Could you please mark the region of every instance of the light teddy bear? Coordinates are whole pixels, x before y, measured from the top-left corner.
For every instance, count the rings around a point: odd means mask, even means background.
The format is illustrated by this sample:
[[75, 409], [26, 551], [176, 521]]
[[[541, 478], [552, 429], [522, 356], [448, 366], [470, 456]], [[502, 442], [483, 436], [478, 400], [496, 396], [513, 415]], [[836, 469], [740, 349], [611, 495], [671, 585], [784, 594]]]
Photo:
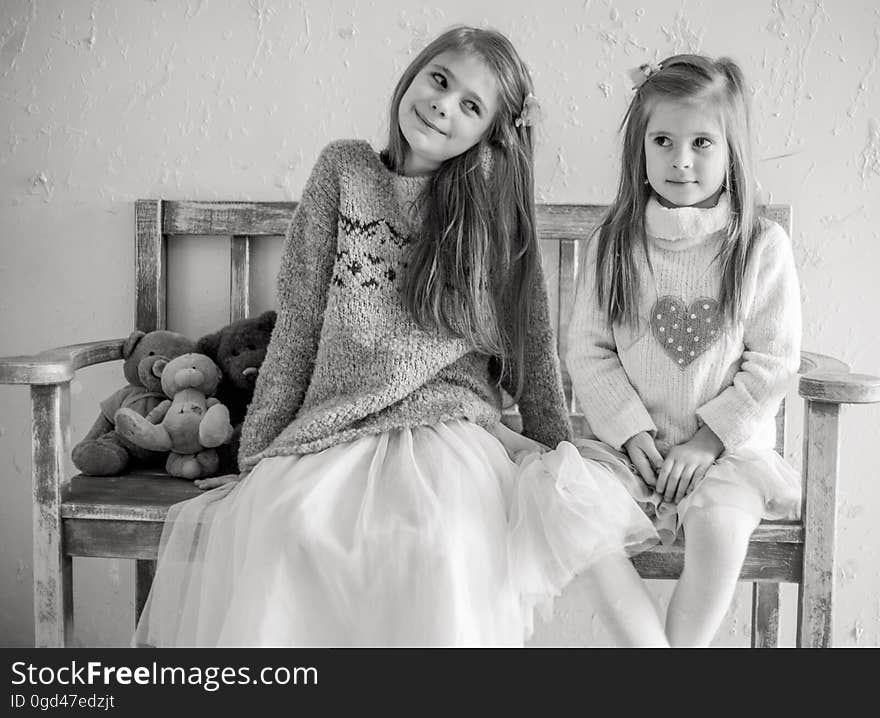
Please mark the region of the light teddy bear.
[[163, 368], [161, 380], [163, 392], [169, 397], [144, 417], [129, 409], [119, 409], [115, 415], [116, 431], [136, 445], [156, 451], [170, 451], [165, 467], [169, 475], [189, 479], [196, 479], [214, 474], [218, 470], [219, 460], [216, 448], [229, 440], [233, 432], [227, 407], [213, 397], [222, 377], [218, 366], [205, 354], [187, 353], [173, 359]]

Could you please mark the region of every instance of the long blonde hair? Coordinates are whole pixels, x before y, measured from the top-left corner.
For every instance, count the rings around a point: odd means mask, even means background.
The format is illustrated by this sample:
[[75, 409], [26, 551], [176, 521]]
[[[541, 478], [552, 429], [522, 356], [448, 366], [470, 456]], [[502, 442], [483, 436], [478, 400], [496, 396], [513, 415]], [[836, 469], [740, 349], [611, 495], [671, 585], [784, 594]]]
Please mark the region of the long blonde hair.
[[530, 74], [509, 39], [494, 30], [458, 26], [443, 33], [420, 52], [399, 79], [390, 103], [388, 148], [382, 154], [388, 166], [400, 173], [409, 147], [397, 123], [400, 101], [416, 75], [436, 56], [447, 51], [465, 52], [481, 59], [493, 73], [499, 85], [498, 109], [485, 135], [474, 147], [442, 164], [431, 177], [421, 198], [426, 210], [422, 236], [413, 244], [404, 281], [404, 301], [422, 327], [447, 331], [468, 341], [476, 349], [500, 361], [499, 383], [506, 377], [516, 389], [514, 399], [521, 395], [526, 336], [530, 319], [529, 288], [538, 278], [538, 248], [535, 224], [533, 177], [533, 144], [531, 127], [514, 122], [533, 88]]
[[635, 251], [643, 251], [650, 267], [645, 222], [645, 210], [652, 191], [647, 179], [644, 138], [651, 113], [660, 100], [704, 104], [718, 110], [728, 149], [728, 164], [724, 185], [729, 195], [731, 211], [726, 232], [728, 239], [722, 246], [716, 258], [721, 267], [721, 291], [719, 302], [723, 316], [732, 323], [740, 317], [743, 278], [759, 228], [757, 208], [757, 186], [752, 163], [751, 134], [747, 94], [743, 75], [738, 65], [728, 58], [713, 59], [697, 55], [676, 55], [661, 61], [659, 71], [653, 71], [638, 89], [628, 108], [622, 124], [623, 138], [620, 178], [616, 197], [598, 230], [596, 292], [609, 324], [638, 325], [639, 278], [635, 257]]

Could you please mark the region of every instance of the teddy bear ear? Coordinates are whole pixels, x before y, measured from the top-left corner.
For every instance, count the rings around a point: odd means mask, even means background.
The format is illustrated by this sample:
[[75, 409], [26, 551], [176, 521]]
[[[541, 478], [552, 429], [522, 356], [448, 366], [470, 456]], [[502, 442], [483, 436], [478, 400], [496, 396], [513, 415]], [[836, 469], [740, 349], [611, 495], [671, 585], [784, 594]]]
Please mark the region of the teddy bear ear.
[[146, 333], [139, 330], [134, 330], [125, 341], [122, 350], [123, 358], [128, 359], [131, 355], [138, 344], [146, 335]]
[[217, 357], [218, 355], [221, 338], [221, 332], [218, 332], [206, 335], [197, 341], [195, 351], [206, 355], [216, 362]]
[[270, 328], [274, 325], [276, 321], [277, 315], [275, 310], [267, 310], [260, 315], [258, 319], [260, 325], [266, 328]]

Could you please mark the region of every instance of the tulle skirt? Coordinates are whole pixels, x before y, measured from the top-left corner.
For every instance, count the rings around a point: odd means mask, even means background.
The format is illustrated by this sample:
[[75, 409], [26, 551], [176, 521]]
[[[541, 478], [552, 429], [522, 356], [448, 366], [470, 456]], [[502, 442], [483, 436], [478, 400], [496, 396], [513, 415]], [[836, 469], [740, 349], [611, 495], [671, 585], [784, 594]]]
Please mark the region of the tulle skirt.
[[797, 519], [800, 514], [802, 485], [799, 473], [772, 449], [739, 448], [732, 452], [722, 454], [690, 492], [678, 503], [668, 502], [642, 480], [626, 455], [599, 441], [586, 439], [576, 439], [576, 444], [580, 454], [588, 461], [602, 465], [612, 472], [619, 482], [649, 515], [663, 543], [673, 543], [688, 511], [700, 507], [723, 506], [738, 508], [749, 513], [757, 520]]
[[631, 555], [657, 542], [655, 527], [605, 465], [583, 461], [573, 445], [565, 441], [551, 451], [499, 425], [490, 431], [463, 420], [364, 437], [311, 455], [265, 458], [241, 481], [214, 489], [171, 508], [163, 531], [156, 577], [132, 642], [137, 646], [519, 646], [531, 635], [536, 608], [547, 618], [552, 600], [573, 577], [610, 552]]

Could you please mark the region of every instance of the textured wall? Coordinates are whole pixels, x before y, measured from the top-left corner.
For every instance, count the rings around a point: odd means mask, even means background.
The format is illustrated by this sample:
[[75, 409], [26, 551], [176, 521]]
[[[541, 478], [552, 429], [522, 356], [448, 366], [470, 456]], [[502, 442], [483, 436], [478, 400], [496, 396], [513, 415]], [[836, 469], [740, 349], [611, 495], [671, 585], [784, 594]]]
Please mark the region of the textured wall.
[[[754, 88], [760, 176], [769, 199], [794, 205], [794, 243], [801, 273], [806, 348], [839, 356], [863, 372], [880, 373], [880, 334], [873, 311], [880, 302], [880, 140], [880, 13], [875, 0], [686, 1], [582, 0], [567, 2], [456, 0], [424, 5], [388, 0], [119, 1], [2, 0], [0, 12], [0, 355], [32, 352], [58, 345], [128, 334], [133, 317], [133, 200], [141, 197], [278, 200], [295, 199], [320, 148], [334, 137], [362, 137], [381, 144], [387, 103], [398, 74], [427, 39], [454, 22], [493, 25], [511, 36], [532, 69], [544, 110], [537, 164], [539, 199], [550, 202], [608, 202], [616, 182], [616, 130], [629, 96], [626, 69], [680, 50], [731, 55], [741, 63]], [[880, 646], [880, 532], [870, 507], [879, 503], [880, 408], [856, 407], [846, 410], [843, 425], [835, 643]], [[0, 387], [0, 644], [25, 646], [32, 642], [29, 440], [28, 396], [25, 387]], [[123, 645], [129, 636], [132, 567], [123, 561], [75, 560], [76, 644]], [[195, 241], [171, 259], [187, 269], [171, 276], [171, 323], [193, 336], [225, 322], [226, 262], [219, 247]], [[540, 627], [533, 644], [575, 644], [606, 640], [573, 586], [559, 603], [556, 621]], [[84, 370], [73, 385], [73, 441], [82, 436], [96, 416], [98, 401], [120, 384], [119, 364]], [[716, 643], [747, 645], [748, 589], [742, 586]], [[256, 310], [269, 307], [278, 249], [268, 248], [257, 258]], [[793, 640], [792, 591], [786, 591], [783, 622], [787, 640]], [[800, 429], [791, 428], [792, 459], [799, 462]], [[658, 605], [665, 605], [670, 586], [653, 583]]]

